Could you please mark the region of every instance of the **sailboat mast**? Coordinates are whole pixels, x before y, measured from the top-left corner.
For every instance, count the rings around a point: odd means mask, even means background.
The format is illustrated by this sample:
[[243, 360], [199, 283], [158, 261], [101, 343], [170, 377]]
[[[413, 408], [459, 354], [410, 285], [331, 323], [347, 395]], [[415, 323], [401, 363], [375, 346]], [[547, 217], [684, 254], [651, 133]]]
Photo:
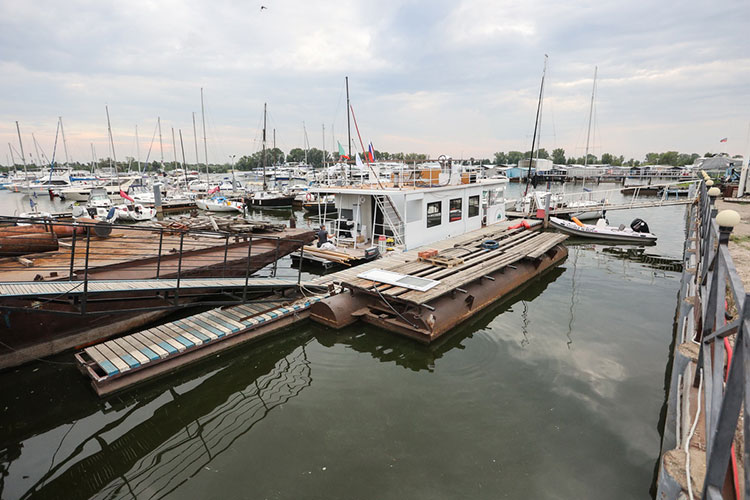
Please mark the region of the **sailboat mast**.
[[22, 163], [24, 168], [24, 172], [26, 175], [26, 167], [27, 167], [25, 159], [25, 155], [23, 147], [22, 139], [21, 138], [20, 129], [18, 121], [16, 121], [17, 132], [19, 141], [21, 155], [22, 159]]
[[96, 160], [96, 156], [95, 153], [94, 144], [90, 142], [92, 157], [92, 162], [91, 171], [93, 175], [95, 171]]
[[203, 92], [203, 88], [201, 88], [201, 102], [202, 124], [203, 131], [204, 149], [204, 153], [206, 169], [207, 181], [207, 190], [208, 188], [208, 184], [210, 183], [209, 178], [209, 170], [207, 154], [207, 144], [206, 133], [205, 118], [204, 103]]
[[[195, 112], [193, 112], [192, 115], [193, 126], [194, 132], [194, 140], [196, 159], [196, 168], [199, 173], [199, 165], [198, 146], [197, 131], [195, 121]], [[208, 180], [207, 178], [207, 182], [208, 184]]]
[[322, 124], [322, 135], [323, 143], [322, 141], [323, 147], [323, 157], [322, 164], [323, 168], [326, 168], [326, 162], [327, 156], [326, 152], [325, 139], [325, 126], [326, 125]]
[[186, 184], [185, 185], [185, 189], [187, 190], [188, 181], [186, 169], [186, 162], [184, 148], [184, 144], [181, 129], [179, 129], [180, 142], [181, 146], [182, 156], [182, 163], [184, 179]]
[[[596, 84], [597, 73], [598, 67], [595, 66], [594, 80], [593, 82], [592, 91], [588, 124], [587, 140], [585, 152], [584, 166], [587, 166], [588, 156], [592, 117]], [[584, 180], [585, 178], [585, 171], [584, 173]]]
[[263, 178], [263, 191], [266, 191], [267, 187], [266, 178], [266, 156], [265, 152], [266, 146], [266, 128], [267, 122], [266, 124], [267, 112], [267, 103], [264, 103], [264, 118], [263, 122], [262, 145], [262, 156]]
[[178, 162], [176, 154], [177, 153], [176, 146], [175, 136], [173, 127], [171, 127], [172, 138], [173, 142], [173, 157], [174, 159], [173, 168], [177, 169]]
[[534, 132], [532, 140], [532, 147], [530, 152], [529, 161], [529, 166], [527, 176], [527, 180], [524, 195], [525, 197], [528, 193], [528, 189], [531, 178], [531, 173], [533, 154], [536, 143], [537, 131], [541, 109], [541, 104], [543, 93], [547, 64], [547, 60], [548, 56], [545, 53], [545, 60], [543, 74], [541, 82], [538, 105], [535, 122]]
[[60, 115], [59, 120], [60, 128], [62, 136], [64, 149], [65, 157], [65, 166], [68, 167], [69, 162], [67, 146], [62, 118]]
[[136, 124], [135, 129], [136, 144], [137, 160], [138, 169], [139, 177], [141, 174], [141, 163], [140, 158], [139, 143], [138, 128]]
[[160, 121], [160, 117], [157, 117], [157, 121], [159, 134], [160, 146], [160, 158], [161, 168], [163, 171], [164, 167], [164, 155], [163, 148], [162, 133]]
[[115, 175], [119, 186], [119, 176], [117, 168], [117, 164], [115, 151], [112, 132], [111, 127], [110, 117], [108, 111], [108, 106], [105, 105], [106, 116], [107, 116], [108, 133], [110, 141], [111, 151], [112, 155], [111, 162], [114, 161], [114, 167]]
[[345, 78], [346, 83], [347, 105], [347, 119], [348, 141], [348, 146], [349, 168], [349, 181], [351, 182], [352, 177], [351, 168], [351, 159], [352, 155], [351, 150], [351, 137], [350, 114], [350, 102], [348, 80], [348, 75]]

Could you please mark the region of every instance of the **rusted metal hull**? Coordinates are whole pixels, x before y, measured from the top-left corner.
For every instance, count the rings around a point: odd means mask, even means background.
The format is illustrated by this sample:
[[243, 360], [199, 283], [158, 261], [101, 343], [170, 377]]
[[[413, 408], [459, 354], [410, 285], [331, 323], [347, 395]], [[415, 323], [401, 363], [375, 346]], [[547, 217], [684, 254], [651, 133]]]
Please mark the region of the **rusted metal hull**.
[[424, 343], [430, 343], [486, 307], [509, 296], [529, 281], [561, 263], [568, 255], [565, 245], [557, 245], [537, 259], [526, 259], [504, 268], [494, 271], [428, 303], [420, 306], [400, 304], [395, 298], [386, 303], [379, 296], [359, 291], [353, 294], [346, 292], [322, 301], [311, 308], [311, 319], [335, 328], [345, 326], [358, 319], [390, 331], [404, 335]]
[[[158, 293], [134, 292], [116, 297], [101, 296], [87, 302], [87, 315], [74, 314], [78, 309], [76, 304], [69, 302], [20, 299], [4, 299], [0, 306], [0, 370], [19, 365], [32, 360], [113, 337], [142, 326], [168, 314], [170, 310], [136, 312], [123, 310], [142, 308], [158, 307], [164, 304], [164, 297]], [[181, 277], [244, 277], [248, 270], [247, 243], [238, 243], [225, 251], [223, 243], [217, 247], [197, 250], [183, 256]], [[257, 271], [298, 248], [300, 240], [311, 241], [314, 235], [310, 232], [295, 232], [292, 240], [281, 239], [277, 248], [275, 243], [264, 246], [255, 242], [249, 263], [250, 273]], [[122, 279], [153, 278], [156, 272], [155, 257], [120, 263], [89, 270], [89, 277]], [[177, 275], [177, 255], [172, 255], [167, 258], [162, 257], [159, 267], [159, 276], [166, 279]], [[182, 299], [189, 302], [191, 298], [186, 290]], [[228, 258], [225, 266], [223, 258], [226, 251]]]

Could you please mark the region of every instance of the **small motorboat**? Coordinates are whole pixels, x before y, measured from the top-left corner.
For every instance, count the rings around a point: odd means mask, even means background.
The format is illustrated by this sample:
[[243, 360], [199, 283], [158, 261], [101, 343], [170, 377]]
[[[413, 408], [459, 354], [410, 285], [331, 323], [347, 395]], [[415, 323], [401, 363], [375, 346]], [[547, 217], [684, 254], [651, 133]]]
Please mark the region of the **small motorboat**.
[[196, 206], [202, 210], [218, 212], [232, 212], [234, 211], [243, 212], [244, 208], [244, 203], [230, 200], [223, 196], [215, 196], [208, 199], [196, 199]]
[[248, 195], [245, 199], [246, 205], [256, 208], [287, 208], [292, 207], [295, 196], [276, 191], [257, 191]]
[[593, 239], [606, 240], [634, 243], [652, 243], [656, 241], [657, 236], [649, 232], [648, 226], [642, 219], [636, 219], [632, 221], [630, 227], [626, 227], [623, 223], [619, 226], [608, 226], [606, 220], [600, 218], [595, 225], [581, 223], [577, 218], [573, 217], [570, 221], [561, 219], [554, 217], [550, 217], [549, 221], [552, 226], [561, 231], [571, 235]]
[[105, 188], [98, 187], [92, 188], [89, 197], [88, 202], [84, 205], [76, 203], [72, 205], [72, 215], [74, 219], [78, 219], [82, 217], [95, 219], [112, 223], [116, 220], [116, 209], [113, 205], [111, 200]]
[[124, 204], [115, 205], [116, 219], [121, 221], [130, 222], [148, 221], [156, 216], [156, 210], [153, 208], [148, 208], [138, 203], [126, 203]]

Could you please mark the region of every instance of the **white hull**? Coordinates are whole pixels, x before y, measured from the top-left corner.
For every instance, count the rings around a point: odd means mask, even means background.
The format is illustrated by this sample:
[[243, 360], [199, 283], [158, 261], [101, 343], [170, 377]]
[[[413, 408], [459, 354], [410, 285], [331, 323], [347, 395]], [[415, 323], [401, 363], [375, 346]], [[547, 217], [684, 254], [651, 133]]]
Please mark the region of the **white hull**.
[[618, 227], [602, 225], [594, 225], [586, 224], [580, 226], [574, 222], [556, 218], [550, 217], [550, 224], [557, 229], [567, 234], [585, 238], [623, 242], [645, 244], [654, 243], [657, 239], [656, 235], [649, 233], [639, 233], [627, 227]]

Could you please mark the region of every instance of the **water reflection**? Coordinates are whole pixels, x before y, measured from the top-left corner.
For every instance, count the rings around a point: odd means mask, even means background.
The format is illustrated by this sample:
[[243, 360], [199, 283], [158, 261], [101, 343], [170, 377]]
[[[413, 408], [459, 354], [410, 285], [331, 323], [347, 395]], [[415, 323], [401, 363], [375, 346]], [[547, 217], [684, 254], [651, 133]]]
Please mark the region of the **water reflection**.
[[[245, 357], [198, 376], [193, 372], [192, 379], [168, 389], [155, 398], [147, 396], [121, 408], [123, 403], [116, 400], [110, 411], [117, 413], [117, 418], [88, 431], [71, 451], [65, 452], [57, 461], [57, 455], [75, 422], [62, 437], [59, 443], [48, 443], [53, 465], [19, 497], [110, 498], [126, 495], [136, 498], [159, 498], [169, 493], [203, 469], [273, 410], [296, 396], [313, 382], [306, 350], [307, 340], [300, 345], [298, 340], [274, 345], [272, 355]], [[20, 454], [2, 457], [6, 473]], [[257, 363], [251, 368], [237, 369], [237, 361]], [[99, 420], [83, 418], [80, 425], [86, 426]], [[23, 444], [16, 451], [23, 452]]]

